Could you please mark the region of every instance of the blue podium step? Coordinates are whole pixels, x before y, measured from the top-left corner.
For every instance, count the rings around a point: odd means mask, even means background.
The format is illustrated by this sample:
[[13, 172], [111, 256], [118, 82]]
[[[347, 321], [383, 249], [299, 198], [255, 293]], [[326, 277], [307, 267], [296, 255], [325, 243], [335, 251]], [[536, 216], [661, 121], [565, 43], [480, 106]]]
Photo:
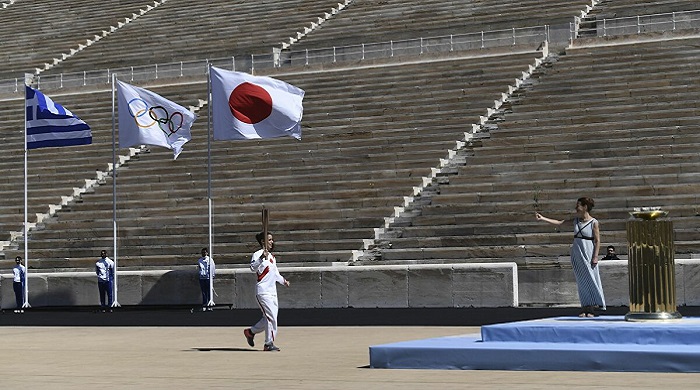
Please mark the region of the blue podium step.
[[463, 335], [402, 342], [370, 347], [370, 367], [377, 368], [499, 370], [603, 371], [696, 372], [700, 372], [700, 318], [686, 318], [670, 321], [626, 322], [623, 317], [610, 316], [591, 318], [565, 317], [483, 326], [481, 335]]
[[622, 344], [676, 344], [687, 345], [700, 344], [700, 318], [690, 318], [666, 321], [627, 322], [623, 316], [607, 316], [601, 317], [581, 319], [576, 317], [563, 317], [483, 326], [481, 333], [483, 342], [516, 342], [520, 341], [537, 342], [552, 342]]

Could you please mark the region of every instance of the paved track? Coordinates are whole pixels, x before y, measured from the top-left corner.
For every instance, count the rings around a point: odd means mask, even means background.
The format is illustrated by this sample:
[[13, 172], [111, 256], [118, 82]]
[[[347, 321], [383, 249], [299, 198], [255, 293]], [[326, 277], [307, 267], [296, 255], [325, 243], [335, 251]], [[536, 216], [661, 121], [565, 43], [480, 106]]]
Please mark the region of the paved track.
[[368, 346], [396, 341], [479, 332], [479, 327], [346, 327], [282, 327], [277, 342], [282, 349], [279, 353], [263, 352], [258, 348], [250, 348], [242, 335], [243, 327], [28, 327], [0, 326], [0, 361], [2, 389], [94, 389], [99, 388], [178, 389], [228, 388], [235, 389], [402, 389], [619, 389], [628, 387], [638, 389], [698, 389], [700, 374], [479, 371], [417, 370], [368, 369]]
[[[700, 374], [485, 371], [406, 370], [369, 369], [369, 346], [400, 341], [480, 332], [478, 325], [527, 319], [577, 314], [577, 308], [526, 309], [522, 308], [435, 310], [348, 309], [338, 310], [280, 310], [281, 328], [277, 343], [283, 350], [278, 353], [261, 352], [262, 339], [258, 336], [256, 348], [250, 348], [241, 333], [245, 325], [255, 322], [261, 314], [256, 310], [230, 310], [220, 307], [213, 311], [191, 313], [186, 307], [148, 308], [119, 308], [113, 313], [95, 313], [93, 308], [34, 308], [21, 315], [5, 310], [0, 315], [0, 389], [84, 389], [107, 388], [156, 389], [206, 389], [210, 388], [261, 389], [402, 389], [618, 389], [628, 387], [639, 389], [698, 389]], [[683, 316], [699, 316], [700, 308], [681, 307]], [[627, 308], [610, 308], [607, 314], [625, 314]]]

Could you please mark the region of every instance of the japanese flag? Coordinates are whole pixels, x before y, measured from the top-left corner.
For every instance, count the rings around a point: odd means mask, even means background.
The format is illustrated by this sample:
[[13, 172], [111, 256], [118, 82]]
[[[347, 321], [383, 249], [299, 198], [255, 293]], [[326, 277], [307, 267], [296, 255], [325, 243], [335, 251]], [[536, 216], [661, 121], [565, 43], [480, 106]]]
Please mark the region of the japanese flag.
[[211, 66], [210, 78], [212, 94], [213, 125], [214, 139], [219, 140], [262, 139], [289, 136], [301, 140], [301, 122], [303, 110], [302, 102], [305, 91], [282, 81], [267, 77], [257, 77], [245, 73], [228, 71]]

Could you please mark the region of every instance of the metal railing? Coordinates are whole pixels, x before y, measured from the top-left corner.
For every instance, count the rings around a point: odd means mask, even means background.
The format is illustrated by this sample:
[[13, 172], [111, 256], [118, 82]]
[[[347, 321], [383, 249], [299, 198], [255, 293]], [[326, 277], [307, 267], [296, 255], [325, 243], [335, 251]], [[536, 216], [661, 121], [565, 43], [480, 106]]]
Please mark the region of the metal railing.
[[587, 20], [576, 17], [574, 22], [570, 26], [570, 36], [572, 40], [576, 38], [585, 36], [596, 37], [627, 35], [633, 35], [654, 32], [674, 31], [686, 29], [695, 29], [700, 28], [700, 10], [644, 15], [606, 19]]
[[417, 56], [425, 54], [450, 53], [448, 52], [475, 50], [526, 44], [538, 44], [549, 40], [549, 25], [535, 27], [515, 28], [505, 30], [485, 31], [475, 33], [452, 35], [375, 43], [318, 49], [308, 49], [301, 52], [291, 52], [283, 58], [284, 64], [295, 65], [312, 65], [329, 63], [359, 61], [373, 59], [379, 59], [397, 56]]
[[[334, 47], [322, 49], [311, 49], [296, 51], [281, 51], [277, 48], [270, 54], [262, 54], [176, 62], [170, 63], [68, 73], [40, 75], [34, 79], [39, 89], [55, 89], [101, 85], [108, 85], [111, 81], [111, 75], [115, 72], [122, 81], [141, 82], [164, 78], [196, 77], [205, 75], [210, 64], [221, 68], [252, 73], [261, 69], [279, 68], [289, 66], [303, 66], [386, 58], [397, 56], [443, 53], [530, 44], [537, 45], [549, 40], [549, 25], [540, 26], [433, 37]], [[0, 80], [0, 93], [22, 92], [23, 77], [9, 80]]]

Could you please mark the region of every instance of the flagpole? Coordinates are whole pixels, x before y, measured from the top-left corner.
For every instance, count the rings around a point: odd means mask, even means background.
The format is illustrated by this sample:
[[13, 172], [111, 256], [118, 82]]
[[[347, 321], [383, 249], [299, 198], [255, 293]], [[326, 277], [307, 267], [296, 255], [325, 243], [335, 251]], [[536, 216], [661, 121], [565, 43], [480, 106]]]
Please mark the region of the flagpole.
[[29, 290], [28, 285], [29, 260], [28, 255], [28, 178], [28, 160], [27, 137], [27, 111], [26, 107], [27, 103], [26, 94], [26, 86], [27, 76], [25, 73], [25, 104], [24, 115], [25, 119], [24, 122], [25, 126], [24, 137], [24, 222], [23, 226], [24, 246], [24, 263], [25, 267], [24, 280], [24, 286], [23, 290], [24, 294], [22, 308], [27, 308], [31, 307], [29, 303], [28, 294]]
[[[213, 260], [214, 255], [213, 244], [213, 213], [212, 190], [212, 178], [211, 155], [211, 119], [212, 115], [211, 102], [211, 65], [210, 63], [207, 69], [208, 83], [207, 82], [208, 90], [207, 96], [208, 102], [208, 136], [207, 140], [208, 166], [208, 224], [209, 252], [210, 264]], [[209, 275], [209, 295], [210, 299], [206, 306], [215, 306], [213, 295], [213, 279], [211, 271], [211, 266], [209, 265], [210, 270]]]
[[116, 141], [115, 96], [116, 73], [112, 73], [112, 144], [113, 164], [112, 168], [113, 182], [113, 246], [114, 268], [114, 275], [112, 288], [113, 292], [113, 301], [110, 307], [120, 307], [118, 300], [117, 266], [118, 262], [117, 243], [117, 192], [116, 184], [117, 176], [116, 153]]

